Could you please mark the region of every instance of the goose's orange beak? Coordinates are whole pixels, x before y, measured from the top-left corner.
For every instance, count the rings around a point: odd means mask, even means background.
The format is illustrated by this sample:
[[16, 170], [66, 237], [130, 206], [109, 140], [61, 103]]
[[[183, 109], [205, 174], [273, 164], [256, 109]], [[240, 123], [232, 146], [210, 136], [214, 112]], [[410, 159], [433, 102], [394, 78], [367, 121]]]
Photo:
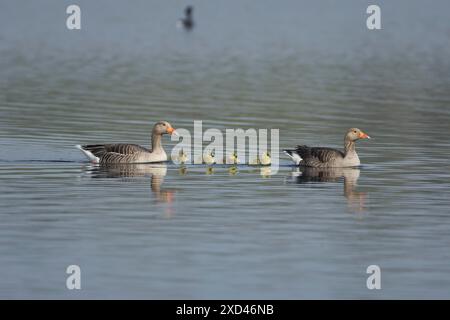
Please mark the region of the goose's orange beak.
[[178, 136], [178, 135], [177, 133], [173, 127], [171, 127], [167, 129], [167, 133], [171, 135]]
[[361, 131], [359, 137], [361, 139], [370, 139], [370, 136], [369, 136], [365, 133]]

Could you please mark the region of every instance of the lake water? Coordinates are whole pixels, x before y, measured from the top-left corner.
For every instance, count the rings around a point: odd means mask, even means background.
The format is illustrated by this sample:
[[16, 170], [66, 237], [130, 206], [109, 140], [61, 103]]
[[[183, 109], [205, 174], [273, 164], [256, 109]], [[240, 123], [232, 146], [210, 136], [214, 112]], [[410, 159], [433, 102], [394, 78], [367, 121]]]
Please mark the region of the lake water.
[[[197, 25], [191, 33], [174, 28], [176, 20], [181, 17], [186, 1], [134, 1], [132, 6], [120, 1], [77, 1], [82, 11], [82, 30], [69, 32], [65, 25], [67, 1], [16, 2], [11, 0], [0, 3], [0, 298], [384, 298], [450, 298], [450, 139], [450, 30], [448, 1], [377, 1], [382, 11], [382, 31], [368, 31], [365, 23], [368, 1], [192, 1]], [[72, 146], [85, 143], [130, 142], [148, 146], [152, 124], [159, 119], [169, 120], [174, 127], [192, 130], [194, 120], [203, 120], [203, 128], [280, 128], [280, 149], [302, 144], [342, 147], [345, 129], [358, 126], [374, 139], [358, 142], [357, 149], [363, 165], [358, 169], [317, 172], [294, 168], [282, 154], [280, 170], [271, 176], [269, 168], [191, 165], [181, 167], [172, 163], [109, 168], [94, 167]], [[81, 266], [82, 290], [66, 290], [66, 266], [74, 264]], [[382, 290], [367, 290], [367, 266], [378, 265], [381, 269]], [[162, 140], [168, 152], [175, 144], [166, 137]]]

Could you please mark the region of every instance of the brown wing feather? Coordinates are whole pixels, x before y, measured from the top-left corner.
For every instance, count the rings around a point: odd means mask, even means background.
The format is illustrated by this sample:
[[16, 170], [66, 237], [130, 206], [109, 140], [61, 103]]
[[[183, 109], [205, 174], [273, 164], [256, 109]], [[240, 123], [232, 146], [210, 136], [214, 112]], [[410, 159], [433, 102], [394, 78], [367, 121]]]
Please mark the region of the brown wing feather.
[[331, 148], [322, 147], [318, 147], [298, 146], [296, 151], [300, 156], [303, 160], [303, 165], [316, 167], [325, 166], [329, 163], [345, 156], [341, 151]]
[[126, 154], [122, 154], [114, 152], [106, 152], [102, 158], [100, 158], [100, 163], [104, 164], [117, 163], [131, 163], [136, 161], [139, 154], [138, 153]]
[[125, 144], [106, 144], [86, 145], [82, 146], [83, 149], [89, 151], [94, 155], [99, 158], [102, 163], [122, 162], [126, 162], [133, 159], [138, 153], [146, 152], [150, 152], [150, 150], [135, 144]]

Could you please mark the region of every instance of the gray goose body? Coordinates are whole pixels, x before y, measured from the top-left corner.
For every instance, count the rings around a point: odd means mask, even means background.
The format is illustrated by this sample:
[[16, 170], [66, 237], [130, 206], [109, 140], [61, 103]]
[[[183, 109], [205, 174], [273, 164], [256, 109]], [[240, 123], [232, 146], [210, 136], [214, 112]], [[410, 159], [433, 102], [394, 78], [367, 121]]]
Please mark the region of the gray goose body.
[[117, 144], [97, 144], [77, 146], [87, 157], [92, 162], [102, 164], [115, 164], [138, 163], [160, 162], [167, 161], [167, 155], [162, 147], [161, 140], [163, 134], [176, 134], [172, 126], [167, 121], [161, 121], [156, 123], [152, 132], [152, 148], [150, 149], [134, 144], [121, 143]]
[[150, 155], [152, 155], [152, 150], [145, 148], [135, 144], [119, 143], [121, 144], [106, 144], [86, 145], [82, 146], [82, 150], [88, 151], [98, 158], [98, 163], [103, 164], [118, 163], [132, 163], [155, 162], [166, 161], [168, 156], [164, 153], [160, 153], [160, 155], [157, 160], [155, 153], [151, 158]]
[[355, 142], [360, 139], [371, 138], [359, 129], [355, 128], [350, 128], [345, 136], [344, 143], [344, 152], [336, 149], [323, 147], [309, 147], [304, 145], [298, 146], [294, 149], [290, 149], [284, 150], [285, 154], [289, 156], [295, 164], [300, 166], [321, 168], [342, 167], [352, 167], [360, 165], [360, 161], [355, 148]]

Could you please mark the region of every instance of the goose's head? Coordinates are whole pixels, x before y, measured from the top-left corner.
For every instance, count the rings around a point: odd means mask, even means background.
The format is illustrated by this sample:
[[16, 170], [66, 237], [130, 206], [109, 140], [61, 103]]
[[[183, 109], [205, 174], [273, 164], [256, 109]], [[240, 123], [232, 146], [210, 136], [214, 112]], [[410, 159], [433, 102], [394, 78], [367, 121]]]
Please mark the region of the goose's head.
[[167, 134], [171, 135], [178, 136], [177, 132], [175, 130], [169, 122], [165, 121], [159, 121], [154, 125], [153, 130], [153, 134], [164, 135], [162, 134]]
[[347, 132], [345, 138], [345, 140], [355, 141], [361, 139], [370, 139], [370, 136], [369, 136], [361, 130], [357, 128], [350, 128]]

